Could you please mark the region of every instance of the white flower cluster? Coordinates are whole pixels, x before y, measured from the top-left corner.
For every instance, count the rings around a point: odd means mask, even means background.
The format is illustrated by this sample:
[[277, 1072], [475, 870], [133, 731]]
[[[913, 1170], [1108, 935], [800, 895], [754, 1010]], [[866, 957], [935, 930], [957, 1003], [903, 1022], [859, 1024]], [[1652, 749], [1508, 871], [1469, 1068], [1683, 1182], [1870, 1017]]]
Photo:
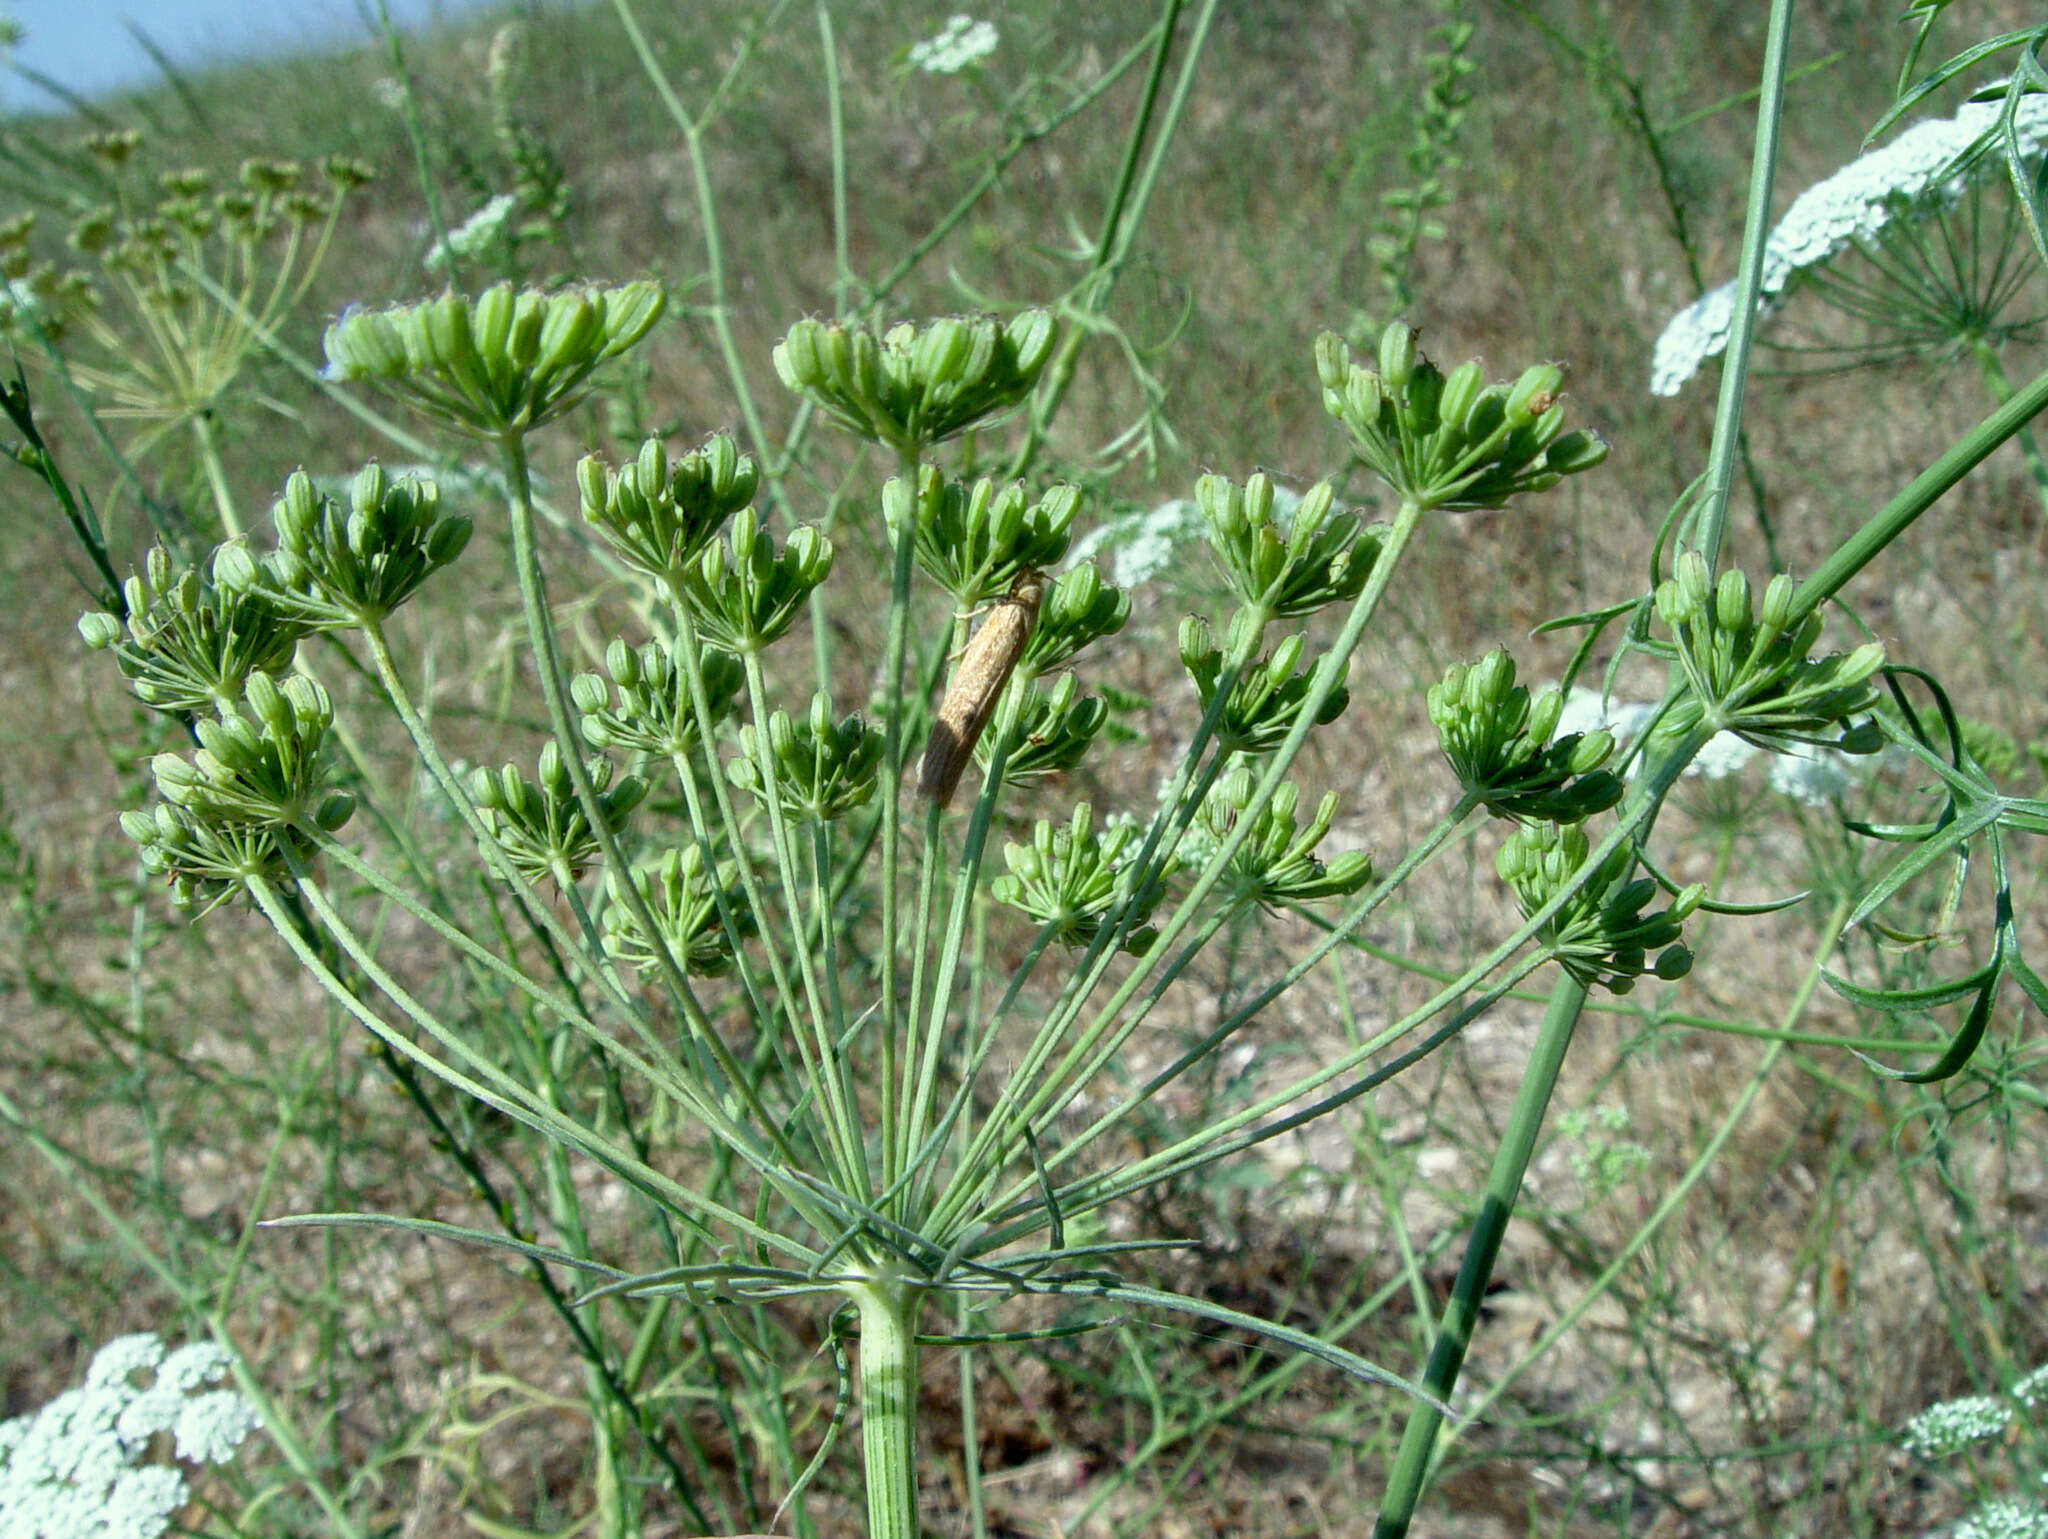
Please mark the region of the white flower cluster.
[[[1954, 195], [1959, 189], [1958, 159], [1997, 125], [2005, 104], [1989, 101], [1966, 104], [1954, 117], [1918, 123], [1882, 147], [1858, 159], [1801, 193], [1771, 232], [1766, 243], [1758, 299], [1760, 313], [1766, 313], [1799, 271], [1826, 261], [1852, 243], [1874, 238], [1897, 213], [1925, 199]], [[1707, 359], [1725, 350], [1734, 317], [1734, 283], [1715, 288], [1672, 318], [1654, 347], [1650, 391], [1659, 396], [1674, 396]], [[2014, 124], [2022, 156], [2033, 156], [2048, 139], [2048, 95], [2028, 94], [2017, 105]]]
[[955, 74], [994, 53], [999, 41], [998, 29], [988, 20], [978, 20], [966, 14], [953, 14], [939, 34], [911, 46], [907, 61], [913, 69], [936, 74]]
[[[1832, 749], [1804, 748], [1769, 754], [1768, 782], [1772, 790], [1813, 807], [1830, 807], [1858, 782], [1866, 769], [1880, 757], [1848, 755]], [[1558, 736], [1604, 728], [1624, 742], [1638, 735], [1657, 709], [1653, 704], [1604, 702], [1598, 691], [1576, 685], [1568, 694], [1555, 732]], [[1762, 751], [1735, 734], [1723, 732], [1714, 737], [1686, 768], [1687, 776], [1719, 780], [1737, 773]]]
[[2048, 1512], [2010, 1498], [1999, 1498], [1982, 1504], [1965, 1517], [1950, 1533], [1950, 1539], [2048, 1539]]
[[2048, 1364], [2044, 1364], [2031, 1370], [2016, 1381], [2012, 1387], [2012, 1396], [2022, 1405], [2030, 1409], [2040, 1406], [2044, 1400], [2048, 1400]]
[[1198, 506], [1192, 499], [1180, 498], [1109, 520], [1086, 533], [1073, 545], [1066, 563], [1070, 568], [1101, 553], [1110, 556], [1111, 577], [1119, 586], [1129, 588], [1148, 582], [1172, 563], [1180, 546], [1202, 537], [1204, 525]]
[[185, 1477], [173, 1466], [139, 1462], [153, 1437], [169, 1431], [178, 1458], [194, 1463], [224, 1464], [260, 1422], [250, 1404], [232, 1389], [208, 1389], [227, 1373], [228, 1357], [212, 1343], [193, 1343], [168, 1352], [158, 1336], [145, 1332], [111, 1340], [96, 1354], [82, 1386], [59, 1395], [38, 1411], [0, 1424], [0, 1535], [8, 1539], [157, 1539], [190, 1496]]
[[471, 257], [485, 250], [500, 237], [516, 205], [513, 194], [500, 194], [495, 196], [457, 227], [449, 232], [445, 243], [437, 242], [427, 255], [425, 265], [432, 269], [447, 266], [452, 254], [455, 259]]
[[1992, 1396], [1966, 1396], [1932, 1405], [1907, 1422], [1900, 1435], [1901, 1446], [1914, 1455], [1928, 1459], [1948, 1457], [1976, 1443], [2001, 1436], [2012, 1421], [2013, 1413], [2006, 1401]]

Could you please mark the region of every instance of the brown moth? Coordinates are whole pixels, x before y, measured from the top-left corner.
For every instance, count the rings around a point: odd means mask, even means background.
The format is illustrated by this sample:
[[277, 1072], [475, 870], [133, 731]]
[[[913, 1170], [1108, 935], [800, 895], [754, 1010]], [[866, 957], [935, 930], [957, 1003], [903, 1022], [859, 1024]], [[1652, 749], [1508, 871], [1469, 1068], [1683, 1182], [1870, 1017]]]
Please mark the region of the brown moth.
[[1028, 568], [1017, 577], [1008, 595], [992, 609], [963, 652], [935, 719], [919, 768], [918, 793], [945, 808], [949, 803], [975, 745], [989, 723], [1004, 686], [1021, 657], [1035, 625], [1047, 583], [1043, 574]]

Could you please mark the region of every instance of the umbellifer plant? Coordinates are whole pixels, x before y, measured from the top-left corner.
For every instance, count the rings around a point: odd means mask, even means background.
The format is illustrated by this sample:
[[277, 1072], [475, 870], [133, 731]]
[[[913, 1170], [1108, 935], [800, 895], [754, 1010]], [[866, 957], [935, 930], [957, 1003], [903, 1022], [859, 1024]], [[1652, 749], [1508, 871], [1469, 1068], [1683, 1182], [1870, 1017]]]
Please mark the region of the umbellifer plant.
[[[498, 452], [532, 663], [552, 729], [534, 768], [456, 773], [417, 704], [387, 626], [392, 613], [461, 554], [470, 532], [426, 482], [364, 469], [341, 502], [294, 474], [276, 503], [267, 553], [231, 542], [190, 568], [161, 552], [82, 633], [112, 654], [139, 699], [193, 718], [197, 749], [155, 761], [159, 803], [123, 824], [182, 903], [246, 898], [387, 1050], [612, 1171], [664, 1215], [675, 1265], [633, 1275], [561, 1249], [547, 1258], [596, 1272], [601, 1295], [636, 1301], [823, 1297], [853, 1335], [871, 1533], [915, 1533], [918, 1353], [944, 1302], [975, 1322], [1019, 1295], [1065, 1295], [1198, 1312], [1255, 1329], [1374, 1379], [1399, 1379], [1314, 1337], [1122, 1279], [1118, 1253], [1165, 1240], [1107, 1240], [1093, 1214], [1149, 1183], [1270, 1136], [1282, 1108], [1356, 1077], [1362, 1053], [1119, 1170], [1088, 1158], [1132, 1113], [1269, 1005], [1314, 956], [1149, 1081], [1102, 1097], [1105, 1070], [1213, 935], [1252, 906], [1343, 905], [1325, 954], [1387, 899], [1416, 861], [1380, 881], [1364, 853], [1318, 854], [1339, 800], [1304, 807], [1287, 772], [1309, 735], [1347, 707], [1346, 668], [1421, 523], [1437, 509], [1496, 507], [1600, 463], [1599, 440], [1567, 427], [1554, 366], [1487, 387], [1476, 364], [1441, 373], [1396, 324], [1368, 367], [1329, 338], [1317, 356], [1327, 405], [1398, 500], [1391, 524], [1368, 524], [1319, 486], [1283, 521], [1267, 479], [1204, 478], [1197, 493], [1235, 613], [1182, 627], [1181, 651], [1202, 715], [1148, 822], [1073, 806], [994, 848], [1005, 804], [1085, 760], [1107, 715], [1085, 690], [1087, 647], [1123, 626], [1130, 601], [1087, 563], [1059, 571], [1083, 505], [1076, 491], [951, 478], [942, 446], [1023, 404], [1050, 356], [1055, 328], [1041, 312], [870, 329], [804, 321], [775, 350], [784, 383], [896, 462], [874, 506], [893, 553], [876, 696], [866, 714], [778, 696], [768, 654], [828, 591], [834, 547], [816, 528], [768, 529], [753, 461], [720, 435], [676, 459], [657, 441], [618, 467], [586, 458], [575, 477], [584, 520], [641, 585], [654, 633], [613, 640], [599, 672], [565, 668], [534, 535], [527, 443], [657, 319], [659, 292], [630, 285], [547, 295], [505, 288], [344, 316], [327, 335], [331, 374], [381, 386]], [[469, 933], [342, 834], [357, 807], [332, 781], [333, 705], [296, 643], [318, 632], [360, 649], [485, 871], [533, 928], [526, 946]], [[547, 1071], [463, 1038], [384, 959], [351, 909], [350, 891], [402, 908], [477, 979], [509, 994], [710, 1137], [750, 1177], [751, 1201], [712, 1199], [578, 1108]], [[1606, 738], [1556, 740], [1498, 659], [1447, 705], [1471, 785], [1442, 834], [1481, 803], [1575, 822], [1614, 803]], [[1598, 869], [1553, 861], [1534, 882], [1517, 978], [1551, 954], [1616, 987], [1649, 964], [1678, 971], [1682, 913], [1617, 885], [1611, 851]], [[998, 977], [974, 940], [1001, 909], [1029, 928], [1021, 965]], [[1375, 1051], [1443, 1012], [1458, 988], [1382, 1036]], [[872, 931], [848, 919], [874, 893]]]

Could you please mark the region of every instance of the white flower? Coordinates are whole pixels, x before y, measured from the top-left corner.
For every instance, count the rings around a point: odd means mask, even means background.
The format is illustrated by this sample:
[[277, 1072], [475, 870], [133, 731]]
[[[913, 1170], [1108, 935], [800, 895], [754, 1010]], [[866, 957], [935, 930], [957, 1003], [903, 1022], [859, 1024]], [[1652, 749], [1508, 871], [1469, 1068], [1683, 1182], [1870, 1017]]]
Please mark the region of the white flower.
[[[1853, 243], [1871, 239], [1901, 211], [1925, 200], [1955, 197], [1966, 174], [1957, 172], [1958, 159], [1998, 123], [2005, 106], [2000, 100], [1967, 103], [1954, 117], [1921, 122], [1809, 188], [1794, 201], [1767, 238], [1758, 296], [1759, 314], [1768, 313], [1797, 272], [1825, 261]], [[1712, 290], [1673, 317], [1655, 346], [1650, 391], [1659, 396], [1674, 396], [1705, 361], [1725, 349], [1734, 317], [1734, 283]], [[2021, 156], [2030, 158], [2048, 141], [2048, 95], [2028, 94], [2016, 106], [2014, 128]]]
[[913, 45], [907, 54], [910, 67], [929, 73], [955, 74], [992, 54], [998, 45], [1000, 35], [992, 23], [963, 14], [953, 14], [938, 35]]
[[1950, 1456], [1975, 1443], [2001, 1435], [2013, 1419], [2010, 1407], [2003, 1401], [1991, 1396], [1968, 1396], [1933, 1405], [1912, 1418], [1901, 1431], [1900, 1443], [1909, 1452], [1928, 1459]]
[[1611, 701], [1605, 698], [1601, 691], [1575, 685], [1568, 693], [1553, 733], [1557, 737], [1603, 729], [1609, 731], [1620, 741], [1633, 739], [1655, 711], [1653, 705]]
[[224, 1376], [228, 1355], [211, 1343], [194, 1343], [167, 1353], [161, 1338], [144, 1332], [110, 1341], [96, 1354], [81, 1386], [58, 1395], [36, 1412], [0, 1424], [0, 1539], [157, 1539], [190, 1496], [184, 1475], [172, 1466], [138, 1463], [156, 1433], [173, 1430], [178, 1457], [197, 1463], [224, 1463], [259, 1423], [253, 1408], [231, 1389], [192, 1392]]
[[[1619, 741], [1628, 742], [1638, 735], [1657, 710], [1653, 704], [1604, 701], [1599, 691], [1576, 685], [1568, 693], [1553, 734], [1555, 738], [1605, 728]], [[1686, 775], [1717, 780], [1736, 773], [1754, 757], [1758, 750], [1733, 733], [1723, 732], [1712, 738], [1686, 768]]]
[[121, 1410], [115, 1427], [125, 1441], [135, 1445], [145, 1442], [154, 1434], [178, 1427], [192, 1391], [217, 1381], [227, 1372], [227, 1355], [211, 1342], [197, 1342], [182, 1347], [163, 1358], [149, 1387], [134, 1392], [134, 1398]]
[[1812, 748], [1797, 748], [1774, 754], [1769, 774], [1769, 783], [1773, 789], [1813, 807], [1831, 806], [1859, 781], [1861, 767], [1853, 757], [1837, 751]]
[[223, 1464], [231, 1460], [238, 1446], [261, 1425], [253, 1407], [236, 1390], [220, 1389], [186, 1397], [173, 1426], [177, 1457], [192, 1463]]
[[448, 265], [451, 251], [455, 259], [470, 257], [486, 249], [502, 235], [504, 228], [516, 205], [516, 198], [510, 194], [498, 194], [448, 234], [445, 244], [438, 241], [425, 257], [425, 265], [434, 268]]
[[2023, 1405], [2031, 1409], [2039, 1405], [2044, 1399], [2048, 1399], [2048, 1364], [2044, 1364], [2031, 1370], [2016, 1381], [2012, 1388], [2012, 1396]]
[[1070, 568], [1104, 551], [1111, 557], [1111, 577], [1120, 586], [1128, 588], [1146, 583], [1172, 563], [1182, 545], [1201, 538], [1204, 525], [1198, 506], [1192, 499], [1181, 498], [1168, 501], [1153, 508], [1120, 516], [1094, 528], [1075, 543], [1066, 563]]
[[85, 1385], [86, 1390], [110, 1391], [129, 1388], [134, 1374], [146, 1369], [155, 1369], [164, 1359], [165, 1345], [156, 1334], [144, 1332], [117, 1338], [105, 1344], [95, 1356], [87, 1371]]
[[1952, 1539], [2048, 1539], [2048, 1513], [2010, 1498], [2000, 1498], [1982, 1504], [1962, 1520], [1952, 1532]]
[[1758, 752], [1754, 746], [1732, 733], [1722, 732], [1711, 739], [1687, 766], [1686, 773], [1709, 779], [1721, 779], [1738, 773]]

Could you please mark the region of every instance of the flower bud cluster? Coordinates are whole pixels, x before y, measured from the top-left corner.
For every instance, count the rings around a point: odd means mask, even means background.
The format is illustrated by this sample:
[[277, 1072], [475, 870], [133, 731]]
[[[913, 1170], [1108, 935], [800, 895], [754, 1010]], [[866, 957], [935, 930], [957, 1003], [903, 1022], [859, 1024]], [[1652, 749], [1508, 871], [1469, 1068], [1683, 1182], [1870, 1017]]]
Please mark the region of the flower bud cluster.
[[394, 481], [373, 464], [358, 473], [350, 487], [348, 511], [317, 491], [303, 471], [292, 474], [272, 512], [277, 548], [266, 564], [280, 603], [308, 625], [319, 626], [376, 625], [409, 600], [430, 575], [454, 561], [466, 547], [474, 527], [467, 517], [441, 514], [436, 484], [409, 476]]
[[[622, 639], [614, 639], [606, 648], [604, 673], [579, 674], [571, 683], [571, 699], [579, 710], [582, 738], [599, 750], [618, 749], [670, 759], [694, 749], [701, 737], [686, 675], [667, 646], [652, 641], [635, 650]], [[744, 670], [738, 658], [718, 648], [703, 648], [699, 658], [713, 725], [727, 718], [744, 683]]]
[[152, 761], [153, 776], [163, 800], [205, 822], [295, 829], [310, 822], [329, 833], [342, 826], [353, 812], [354, 800], [344, 792], [324, 790], [318, 757], [332, 723], [332, 704], [325, 690], [311, 677], [294, 676], [279, 684], [260, 672], [249, 679], [245, 696], [246, 712], [199, 720], [195, 727], [200, 746], [191, 758], [165, 752]]
[[1660, 731], [1685, 734], [1707, 725], [1736, 734], [1759, 748], [1781, 753], [1796, 743], [1869, 753], [1881, 745], [1881, 735], [1870, 721], [1845, 728], [1846, 719], [1870, 711], [1879, 697], [1872, 680], [1885, 661], [1882, 644], [1866, 642], [1847, 654], [1809, 657], [1823, 627], [1818, 613], [1793, 614], [1794, 584], [1788, 574], [1777, 574], [1766, 587], [1759, 612], [1746, 577], [1734, 568], [1715, 578], [1701, 554], [1687, 550], [1674, 563], [1673, 575], [1658, 586], [1654, 601], [1659, 616], [1672, 633], [1689, 691], [1667, 715]]
[[677, 591], [686, 571], [731, 516], [751, 504], [760, 480], [756, 461], [740, 452], [729, 435], [717, 434], [682, 458], [670, 463], [659, 439], [648, 438], [633, 461], [612, 471], [595, 456], [585, 457], [576, 468], [582, 515], [628, 565]]
[[[1021, 785], [1076, 768], [1109, 718], [1106, 701], [1092, 696], [1077, 698], [1078, 684], [1074, 674], [1066, 673], [1048, 690], [1035, 681], [1026, 684], [1018, 709], [1017, 726], [1002, 768], [1005, 785]], [[993, 766], [995, 744], [986, 733], [975, 744], [973, 754], [985, 773]]]
[[920, 329], [904, 322], [879, 335], [871, 328], [808, 320], [797, 323], [773, 351], [773, 360], [785, 387], [812, 400], [849, 433], [909, 456], [1011, 412], [1028, 396], [1050, 357], [1057, 329], [1048, 313], [1030, 309], [1004, 323], [988, 316], [940, 318]]
[[1026, 570], [1048, 568], [1064, 556], [1071, 542], [1071, 526], [1082, 501], [1079, 488], [1059, 484], [1032, 502], [1022, 481], [1001, 485], [985, 477], [971, 486], [944, 478], [933, 466], [922, 470], [914, 509], [909, 506], [908, 482], [893, 478], [884, 488], [883, 507], [893, 540], [907, 524], [913, 528], [917, 565], [965, 610], [1009, 592], [1016, 579]]
[[1384, 543], [1384, 526], [1364, 527], [1356, 515], [1337, 509], [1329, 484], [1319, 484], [1301, 499], [1284, 529], [1276, 526], [1274, 486], [1261, 472], [1250, 477], [1242, 489], [1222, 476], [1205, 475], [1197, 482], [1196, 501], [1208, 531], [1209, 540], [1231, 588], [1242, 603], [1273, 619], [1300, 618], [1331, 604], [1356, 599], [1369, 578]]
[[499, 284], [473, 297], [451, 293], [428, 301], [344, 313], [324, 334], [330, 375], [339, 380], [373, 380], [438, 418], [492, 439], [521, 434], [568, 409], [597, 365], [629, 349], [647, 333], [664, 309], [664, 294], [653, 282], [633, 282], [619, 287], [566, 290], [552, 295]]
[[293, 881], [293, 867], [311, 861], [320, 837], [339, 831], [355, 810], [354, 797], [326, 786], [318, 755], [332, 722], [332, 703], [316, 681], [300, 676], [279, 685], [264, 673], [250, 676], [244, 700], [246, 714], [231, 711], [196, 723], [200, 746], [193, 757], [159, 754], [151, 766], [162, 801], [150, 811], [123, 813], [121, 828], [138, 846], [144, 867], [167, 878], [177, 904], [214, 907], [251, 877], [282, 886]]
[[1028, 676], [1041, 676], [1065, 665], [1087, 646], [1122, 629], [1129, 617], [1131, 606], [1130, 593], [1105, 581], [1093, 564], [1082, 564], [1060, 574], [1047, 588], [1041, 600], [1036, 622], [1027, 643], [1018, 669]]
[[752, 933], [753, 921], [738, 885], [722, 875], [714, 879], [699, 848], [693, 845], [632, 869], [630, 880], [660, 932], [658, 940], [647, 932], [625, 895], [616, 872], [605, 873], [606, 902], [600, 919], [605, 952], [643, 971], [661, 967], [663, 951], [691, 974], [708, 977], [724, 976], [734, 964], [732, 937], [720, 912], [721, 901], [741, 938]]
[[792, 530], [780, 552], [751, 506], [734, 514], [725, 543], [711, 542], [684, 575], [681, 596], [706, 638], [740, 655], [757, 654], [782, 636], [793, 625], [810, 593], [825, 580], [833, 564], [831, 540], [808, 524]]
[[79, 620], [79, 631], [89, 647], [110, 652], [137, 698], [161, 712], [202, 714], [234, 712], [251, 675], [279, 673], [288, 668], [308, 625], [285, 611], [264, 583], [259, 568], [240, 545], [219, 546], [205, 569], [175, 566], [169, 552], [160, 546], [149, 550], [142, 575], [129, 577], [123, 588], [125, 620], [105, 612], [88, 613]]
[[1381, 335], [1376, 370], [1354, 362], [1347, 344], [1329, 332], [1319, 338], [1315, 350], [1326, 410], [1349, 430], [1361, 460], [1403, 500], [1424, 508], [1455, 510], [1498, 508], [1514, 495], [1546, 489], [1565, 477], [1594, 467], [1606, 459], [1606, 444], [1590, 431], [1564, 429], [1561, 369], [1549, 364], [1530, 366], [1515, 383], [1486, 385], [1478, 363], [1466, 363], [1446, 375], [1416, 350], [1414, 330], [1398, 320]]
[[[990, 884], [994, 897], [1050, 929], [1053, 940], [1072, 947], [1093, 943], [1105, 919], [1126, 897], [1133, 872], [1139, 828], [1131, 822], [1119, 822], [1098, 834], [1092, 826], [1092, 809], [1085, 802], [1076, 807], [1067, 826], [1039, 819], [1028, 844], [1008, 843], [1002, 852], [1007, 870]], [[1169, 869], [1159, 871], [1138, 899], [1121, 949], [1133, 955], [1143, 955], [1157, 938], [1156, 928], [1143, 923], [1162, 899]]]
[[1492, 815], [1573, 824], [1615, 805], [1624, 793], [1623, 781], [1603, 767], [1617, 747], [1612, 734], [1603, 730], [1553, 737], [1565, 704], [1562, 691], [1553, 687], [1532, 700], [1527, 686], [1515, 683], [1515, 665], [1507, 651], [1497, 648], [1473, 665], [1454, 664], [1427, 695], [1427, 706], [1445, 754], [1466, 793], [1478, 797]]
[[[1324, 795], [1307, 824], [1297, 826], [1298, 787], [1283, 781], [1253, 820], [1250, 831], [1233, 856], [1221, 887], [1233, 907], [1255, 904], [1270, 910], [1289, 904], [1349, 895], [1362, 889], [1373, 877], [1372, 859], [1362, 851], [1342, 852], [1325, 864], [1314, 852], [1329, 832], [1339, 805], [1335, 792]], [[1255, 777], [1241, 765], [1222, 776], [1205, 799], [1197, 817], [1200, 831], [1220, 846], [1233, 833], [1252, 801], [1256, 787]]]
[[[829, 695], [815, 694], [806, 717], [797, 721], [781, 710], [770, 713], [765, 746], [774, 763], [775, 787], [779, 807], [788, 818], [803, 822], [832, 821], [869, 801], [875, 788], [885, 745], [885, 736], [856, 713], [834, 722]], [[741, 729], [743, 754], [728, 765], [730, 778], [765, 804], [768, 792], [756, 761], [756, 729], [750, 725]]]
[[[1276, 750], [1290, 733], [1314, 683], [1315, 663], [1306, 659], [1306, 636], [1296, 635], [1283, 640], [1268, 657], [1252, 661], [1239, 672], [1215, 725], [1217, 739], [1227, 751], [1258, 755]], [[1258, 640], [1257, 617], [1249, 610], [1239, 610], [1231, 622], [1227, 650], [1218, 646], [1208, 621], [1192, 616], [1184, 619], [1179, 632], [1180, 656], [1194, 683], [1205, 712], [1209, 710], [1231, 661], [1246, 655]], [[1313, 722], [1317, 727], [1331, 722], [1348, 706], [1349, 690], [1341, 683], [1324, 698]]]
[[[485, 825], [514, 868], [526, 880], [536, 884], [547, 878], [563, 889], [575, 883], [599, 856], [600, 845], [555, 742], [545, 744], [538, 760], [537, 783], [529, 784], [516, 766], [507, 764], [495, 773], [483, 768], [473, 774], [470, 789]], [[612, 786], [613, 764], [600, 757], [587, 765], [607, 832], [616, 835], [650, 788], [644, 780], [629, 774]]]
[[[1628, 993], [1646, 971], [1668, 981], [1690, 972], [1693, 955], [1681, 942], [1682, 924], [1705, 898], [1703, 885], [1684, 888], [1666, 909], [1644, 912], [1660, 889], [1650, 878], [1625, 880], [1633, 859], [1625, 846], [1614, 851], [1560, 911], [1544, 924], [1539, 934], [1565, 970], [1584, 986], [1600, 983], [1616, 994]], [[1504, 842], [1496, 856], [1496, 871], [1515, 893], [1524, 916], [1538, 912], [1588, 864], [1590, 843], [1582, 827], [1538, 822], [1519, 829]]]

